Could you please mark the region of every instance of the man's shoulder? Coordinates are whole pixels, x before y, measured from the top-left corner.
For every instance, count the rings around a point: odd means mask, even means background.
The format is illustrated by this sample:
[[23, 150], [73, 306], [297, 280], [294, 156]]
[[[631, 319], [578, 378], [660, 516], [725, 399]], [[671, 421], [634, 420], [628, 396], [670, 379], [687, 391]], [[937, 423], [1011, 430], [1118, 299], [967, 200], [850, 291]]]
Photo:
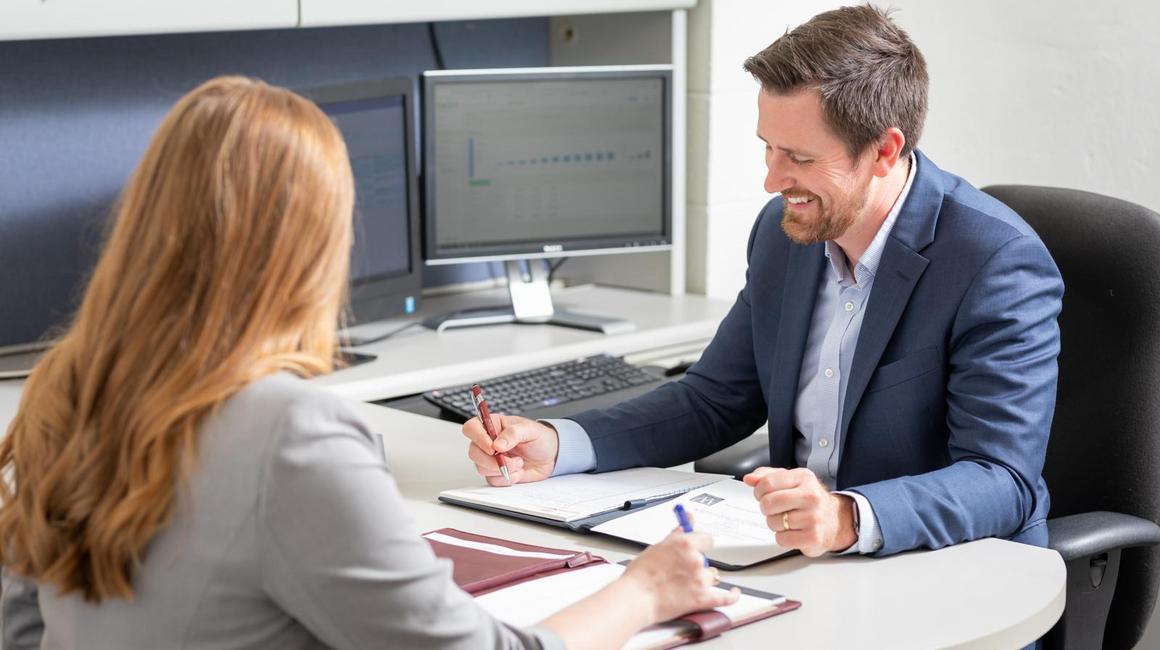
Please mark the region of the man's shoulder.
[[979, 189], [959, 176], [938, 169], [943, 190], [938, 210], [937, 225], [933, 242], [923, 253], [932, 263], [963, 277], [972, 277], [995, 259], [1020, 260], [1020, 264], [1029, 264], [1047, 276], [1059, 276], [1049, 251], [1035, 231], [1013, 210], [994, 197]]
[[958, 182], [945, 194], [943, 212], [974, 230], [993, 231], [997, 235], [1013, 238], [1021, 235], [1039, 239], [1033, 229], [1013, 210], [994, 197], [975, 187], [959, 177], [952, 177]]
[[916, 202], [905, 205], [904, 212], [912, 220], [904, 225], [900, 219], [894, 234], [928, 260], [937, 271], [936, 276], [943, 282], [951, 278], [972, 277], [997, 255], [1018, 257], [1051, 274], [1057, 274], [1049, 252], [1033, 229], [1012, 209], [959, 176], [940, 169], [920, 152], [916, 152], [919, 160], [919, 176], [915, 181], [912, 197]]
[[1001, 244], [1011, 239], [1023, 236], [1038, 240], [1036, 233], [1015, 211], [961, 177], [935, 167], [934, 172], [938, 175], [943, 191], [941, 203], [938, 207], [939, 214], [936, 238], [949, 236], [954, 238], [982, 243]]

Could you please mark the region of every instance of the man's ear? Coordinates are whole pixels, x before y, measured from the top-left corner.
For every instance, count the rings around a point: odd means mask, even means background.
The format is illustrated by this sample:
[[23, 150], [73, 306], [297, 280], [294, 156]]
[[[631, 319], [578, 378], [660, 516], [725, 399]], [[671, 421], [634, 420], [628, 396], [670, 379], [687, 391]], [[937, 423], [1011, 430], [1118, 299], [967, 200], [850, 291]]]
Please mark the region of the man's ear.
[[873, 175], [877, 177], [886, 177], [898, 163], [906, 141], [905, 135], [898, 128], [890, 127], [884, 134], [877, 144], [875, 150], [875, 158], [873, 164]]

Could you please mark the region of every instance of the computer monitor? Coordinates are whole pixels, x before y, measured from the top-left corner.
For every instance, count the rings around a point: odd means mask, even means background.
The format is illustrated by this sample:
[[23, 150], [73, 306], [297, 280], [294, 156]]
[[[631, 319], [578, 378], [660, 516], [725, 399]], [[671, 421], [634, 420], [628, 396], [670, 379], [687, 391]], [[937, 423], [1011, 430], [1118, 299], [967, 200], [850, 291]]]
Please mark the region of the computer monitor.
[[424, 73], [424, 252], [427, 265], [483, 261], [505, 261], [512, 305], [496, 310], [437, 317], [427, 322], [435, 329], [500, 322], [546, 322], [611, 332], [632, 327], [626, 321], [557, 311], [552, 307], [545, 258], [665, 250], [671, 248], [671, 66], [607, 66], [593, 67], [435, 71]]
[[[415, 311], [421, 286], [418, 210], [418, 185], [414, 143], [413, 82], [409, 77], [323, 87], [305, 91], [334, 121], [346, 140], [356, 185], [355, 239], [351, 259], [350, 299], [355, 324]], [[111, 208], [108, 203], [81, 210], [52, 214], [8, 215], [0, 198], [0, 260], [10, 251], [19, 259], [19, 268], [0, 271], [0, 305], [5, 306], [0, 321], [0, 378], [25, 376], [64, 325], [72, 318], [99, 248], [101, 227]]]
[[338, 127], [345, 140], [355, 181], [356, 199], [354, 223], [355, 235], [351, 261], [350, 304], [355, 324], [415, 312], [421, 288], [418, 211], [418, 178], [414, 145], [413, 82], [409, 77], [335, 85], [305, 90], [301, 93], [316, 102]]

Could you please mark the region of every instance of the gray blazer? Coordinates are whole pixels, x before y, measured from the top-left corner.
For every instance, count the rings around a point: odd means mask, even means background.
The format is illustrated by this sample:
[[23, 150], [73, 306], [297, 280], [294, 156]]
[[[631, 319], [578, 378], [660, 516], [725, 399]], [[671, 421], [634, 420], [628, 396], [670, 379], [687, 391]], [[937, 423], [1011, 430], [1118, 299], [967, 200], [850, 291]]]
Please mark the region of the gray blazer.
[[225, 403], [203, 426], [196, 469], [179, 493], [176, 516], [150, 544], [134, 581], [135, 601], [107, 600], [96, 606], [73, 593], [61, 596], [53, 586], [40, 586], [38, 614], [31, 587], [6, 575], [2, 607], [5, 650], [37, 646], [38, 629], [43, 618], [42, 648], [144, 649], [191, 648], [519, 648], [564, 647], [560, 637], [547, 628], [514, 629], [494, 620], [451, 582], [449, 562], [435, 558], [420, 536], [374, 439], [360, 418], [338, 398], [285, 373], [254, 382]]

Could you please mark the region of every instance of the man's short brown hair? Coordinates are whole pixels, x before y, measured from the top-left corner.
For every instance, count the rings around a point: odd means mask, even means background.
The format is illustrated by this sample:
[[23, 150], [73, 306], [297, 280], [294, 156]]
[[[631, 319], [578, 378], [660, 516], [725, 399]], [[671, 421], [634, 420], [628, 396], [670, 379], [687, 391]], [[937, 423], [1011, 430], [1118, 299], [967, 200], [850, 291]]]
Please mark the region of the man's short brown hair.
[[776, 94], [790, 94], [807, 88], [820, 91], [823, 113], [827, 124], [843, 140], [852, 156], [856, 156], [881, 138], [888, 128], [897, 127], [905, 135], [904, 156], [915, 147], [921, 134], [927, 109], [928, 76], [923, 56], [905, 32], [890, 20], [889, 13], [868, 4], [824, 12], [785, 34], [759, 53], [746, 60], [744, 68], [761, 83], [763, 91]]

